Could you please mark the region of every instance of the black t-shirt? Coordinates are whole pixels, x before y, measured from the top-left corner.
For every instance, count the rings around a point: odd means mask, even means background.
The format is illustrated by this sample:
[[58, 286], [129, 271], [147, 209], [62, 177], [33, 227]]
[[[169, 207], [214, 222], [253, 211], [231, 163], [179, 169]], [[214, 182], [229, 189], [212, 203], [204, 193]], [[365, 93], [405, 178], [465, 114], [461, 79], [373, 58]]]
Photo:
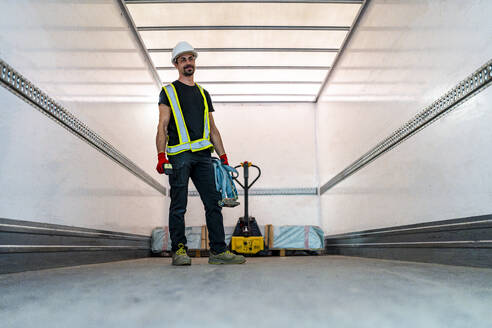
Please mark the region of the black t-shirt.
[[[189, 86], [177, 80], [172, 83], [176, 90], [185, 122], [191, 141], [203, 138], [204, 118], [204, 104], [203, 97], [197, 85]], [[179, 138], [173, 114], [171, 112], [171, 118], [168, 127], [169, 145], [175, 145], [179, 144]], [[159, 97], [159, 104], [163, 104], [170, 107], [169, 100], [163, 88]], [[209, 112], [213, 112], [214, 110], [210, 95], [205, 89], [203, 89], [208, 105]]]

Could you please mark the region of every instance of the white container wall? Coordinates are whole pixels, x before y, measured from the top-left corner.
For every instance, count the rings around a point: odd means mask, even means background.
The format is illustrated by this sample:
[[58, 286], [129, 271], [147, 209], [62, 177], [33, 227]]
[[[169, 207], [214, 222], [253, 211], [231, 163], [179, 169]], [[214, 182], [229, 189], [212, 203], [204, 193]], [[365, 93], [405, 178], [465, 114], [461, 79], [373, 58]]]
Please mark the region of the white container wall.
[[[261, 176], [252, 189], [281, 189], [314, 188], [318, 185], [316, 179], [314, 105], [310, 104], [215, 104], [214, 119], [221, 133], [231, 166], [235, 166], [244, 161], [249, 161], [259, 166], [263, 172]], [[250, 196], [250, 215], [254, 216], [260, 224], [272, 224], [276, 225], [289, 224], [293, 225], [314, 224], [319, 225], [318, 212], [318, 199], [317, 195], [307, 196], [290, 195], [282, 196]], [[200, 225], [205, 223], [203, 206], [197, 196], [189, 199], [186, 221], [187, 225]], [[223, 209], [224, 221], [225, 226], [234, 226], [237, 220], [244, 212], [244, 198], [240, 196], [241, 205], [233, 209]], [[250, 180], [256, 176], [256, 169], [251, 169]], [[239, 168], [242, 182], [242, 168]], [[235, 186], [240, 189], [239, 185]]]
[[[0, 57], [56, 101], [62, 104], [90, 128], [154, 178], [165, 183], [156, 172], [155, 136], [158, 114], [156, 105], [114, 103], [110, 101], [133, 101], [157, 99], [157, 90], [133, 40], [127, 24], [122, 17], [116, 2], [108, 0], [95, 2], [46, 2], [33, 1], [17, 2], [7, 1], [0, 4], [3, 19]], [[1, 88], [0, 148], [2, 152], [0, 183], [0, 217], [148, 235], [152, 228], [166, 224], [169, 199], [148, 185], [124, 168], [90, 146], [6, 90]]]
[[[325, 183], [360, 157], [419, 112], [436, 100], [489, 60], [492, 53], [490, 38], [492, 25], [486, 14], [492, 10], [491, 2], [425, 1], [415, 3], [405, 2], [371, 1], [351, 41], [343, 54], [318, 106], [318, 136], [321, 184]], [[490, 132], [488, 128], [492, 121], [488, 108], [492, 95], [490, 90], [485, 90], [442, 119], [433, 124], [349, 177], [321, 196], [324, 233], [333, 234], [487, 214], [491, 213], [491, 187], [487, 180], [490, 173]]]
[[[153, 227], [163, 225], [165, 212], [168, 206], [168, 199], [124, 168], [3, 88], [0, 91], [0, 147], [2, 154], [0, 165], [0, 217], [9, 219], [24, 220], [148, 235]], [[141, 131], [131, 131], [133, 125], [128, 125], [124, 134], [130, 143], [143, 134]], [[104, 137], [111, 125], [105, 129], [97, 131]], [[127, 156], [131, 159], [140, 154], [128, 152]], [[94, 120], [85, 120], [88, 126], [96, 125]]]
[[[474, 97], [440, 120], [426, 128], [340, 183], [322, 195], [323, 226], [326, 234], [334, 234], [394, 226], [488, 214], [492, 213], [492, 194], [490, 177], [492, 174], [490, 144], [492, 134], [489, 128], [492, 118], [488, 104], [492, 99], [492, 90], [488, 89]], [[334, 152], [344, 153], [343, 146], [333, 147]]]
[[158, 95], [155, 95], [155, 104], [143, 103], [114, 103], [110, 102], [102, 103], [80, 102], [66, 102], [66, 107], [82, 121], [88, 123], [89, 127], [101, 136], [108, 142], [131, 160], [153, 178], [167, 187], [167, 179], [156, 171], [157, 159], [157, 154], [155, 140], [159, 115], [159, 112], [157, 103]]
[[315, 153], [315, 126], [314, 122], [315, 108], [314, 104], [215, 104], [216, 111], [214, 115], [214, 119], [221, 133], [230, 163], [236, 165], [245, 160], [251, 161], [262, 168], [262, 176], [255, 185], [256, 188], [311, 188], [316, 185], [315, 174], [316, 163], [314, 159]]

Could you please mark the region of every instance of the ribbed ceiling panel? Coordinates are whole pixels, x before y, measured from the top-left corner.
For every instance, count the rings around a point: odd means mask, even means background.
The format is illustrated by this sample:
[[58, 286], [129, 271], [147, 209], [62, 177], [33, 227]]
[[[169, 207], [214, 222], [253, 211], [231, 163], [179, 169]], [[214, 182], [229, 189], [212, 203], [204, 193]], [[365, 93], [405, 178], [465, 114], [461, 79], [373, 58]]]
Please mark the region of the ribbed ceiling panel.
[[167, 1], [128, 1], [127, 6], [140, 36], [149, 53], [163, 83], [168, 83], [178, 79], [178, 74], [170, 62], [172, 49], [179, 41], [187, 41], [198, 49], [199, 55], [196, 61], [195, 81], [201, 84], [211, 93], [213, 101], [226, 102], [253, 101], [264, 102], [277, 101], [314, 101], [319, 90], [360, 9], [361, 3], [318, 1], [259, 2], [179, 1], [175, 2]]

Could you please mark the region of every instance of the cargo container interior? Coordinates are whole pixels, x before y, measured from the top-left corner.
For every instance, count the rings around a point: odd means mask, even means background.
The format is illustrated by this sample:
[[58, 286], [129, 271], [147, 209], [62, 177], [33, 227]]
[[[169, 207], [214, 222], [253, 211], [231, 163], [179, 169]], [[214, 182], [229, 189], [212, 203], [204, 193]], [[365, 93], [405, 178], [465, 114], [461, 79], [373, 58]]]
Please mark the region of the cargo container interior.
[[[233, 327], [317, 327], [490, 327], [492, 298], [492, 129], [491, 92], [492, 68], [492, 0], [317, 0], [305, 1], [149, 0], [8, 0], [0, 2], [0, 153], [0, 315], [3, 327]], [[198, 50], [196, 81], [209, 91], [214, 105], [214, 119], [220, 131], [231, 164], [249, 161], [261, 167], [262, 175], [250, 192], [249, 211], [261, 225], [321, 227], [325, 236], [322, 252], [288, 252], [286, 256], [249, 257], [243, 266], [215, 266], [207, 264], [207, 257], [193, 258], [191, 267], [172, 267], [170, 257], [151, 256], [150, 239], [152, 228], [167, 226], [170, 202], [168, 177], [156, 173], [156, 129], [159, 116], [158, 97], [161, 87], [178, 78], [170, 59], [173, 46], [185, 39]], [[205, 226], [204, 206], [191, 183], [185, 225]], [[244, 208], [223, 208], [224, 226], [234, 227]]]

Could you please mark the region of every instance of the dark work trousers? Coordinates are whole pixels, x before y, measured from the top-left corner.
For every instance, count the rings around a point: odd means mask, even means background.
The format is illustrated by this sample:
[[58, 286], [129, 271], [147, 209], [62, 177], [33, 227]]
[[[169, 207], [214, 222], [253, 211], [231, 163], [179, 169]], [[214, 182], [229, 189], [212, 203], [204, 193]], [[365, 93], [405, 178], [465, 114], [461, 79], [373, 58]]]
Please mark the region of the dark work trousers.
[[172, 245], [172, 251], [178, 250], [178, 245], [181, 243], [186, 246], [187, 240], [185, 236], [185, 223], [184, 218], [186, 211], [188, 195], [188, 189], [189, 177], [192, 180], [200, 196], [205, 208], [205, 212], [206, 222], [209, 234], [211, 252], [220, 253], [226, 251], [225, 237], [221, 207], [217, 204], [221, 197], [220, 193], [216, 191], [215, 180], [215, 174], [212, 163], [210, 150], [207, 149], [202, 151], [196, 152], [187, 151], [176, 155], [169, 156], [169, 160], [173, 167], [173, 174], [169, 176], [171, 202], [169, 213], [169, 228]]

